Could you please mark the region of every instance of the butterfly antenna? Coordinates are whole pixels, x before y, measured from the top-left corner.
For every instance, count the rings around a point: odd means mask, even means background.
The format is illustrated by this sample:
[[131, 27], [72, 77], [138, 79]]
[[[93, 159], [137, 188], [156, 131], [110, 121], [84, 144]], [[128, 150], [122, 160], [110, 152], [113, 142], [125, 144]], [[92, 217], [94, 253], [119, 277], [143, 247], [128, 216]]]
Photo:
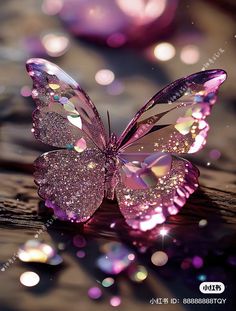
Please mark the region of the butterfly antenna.
[[108, 109], [107, 111], [108, 125], [109, 134], [109, 138], [111, 135], [111, 130], [110, 117]]

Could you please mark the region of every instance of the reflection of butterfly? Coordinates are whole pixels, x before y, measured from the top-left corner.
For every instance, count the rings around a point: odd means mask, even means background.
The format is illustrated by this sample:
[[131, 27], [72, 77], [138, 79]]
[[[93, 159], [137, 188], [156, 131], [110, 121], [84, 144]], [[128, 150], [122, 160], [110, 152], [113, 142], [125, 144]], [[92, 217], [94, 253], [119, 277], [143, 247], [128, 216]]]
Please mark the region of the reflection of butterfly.
[[204, 118], [210, 114], [211, 106], [215, 103], [217, 90], [226, 77], [226, 73], [222, 70], [210, 70], [200, 72], [174, 82], [155, 95], [135, 116], [118, 139], [113, 133], [108, 139], [98, 113], [90, 99], [73, 79], [54, 64], [42, 59], [30, 59], [27, 63], [27, 70], [33, 81], [33, 87], [32, 96], [38, 106], [33, 114], [33, 129], [36, 139], [60, 149], [43, 154], [35, 162], [35, 180], [39, 187], [39, 195], [46, 200], [46, 205], [54, 209], [55, 214], [60, 218], [81, 222], [87, 221], [101, 204], [104, 197], [111, 199], [116, 195], [120, 209], [127, 223], [134, 228], [146, 231], [165, 221], [166, 216], [176, 214], [185, 203], [190, 194], [194, 192], [198, 185], [198, 170], [188, 161], [177, 156], [183, 154], [197, 152], [204, 145], [209, 127]]

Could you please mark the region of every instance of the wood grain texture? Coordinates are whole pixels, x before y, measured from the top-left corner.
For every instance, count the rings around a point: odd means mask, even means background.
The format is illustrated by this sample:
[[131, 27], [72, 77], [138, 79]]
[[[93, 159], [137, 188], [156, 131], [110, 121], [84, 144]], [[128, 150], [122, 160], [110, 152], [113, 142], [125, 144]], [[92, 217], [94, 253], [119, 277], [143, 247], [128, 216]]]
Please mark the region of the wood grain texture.
[[[0, 219], [1, 225], [11, 225], [16, 227], [34, 227], [41, 226], [47, 217], [51, 215], [50, 210], [45, 207], [43, 201], [40, 200], [37, 194], [37, 188], [31, 175], [7, 173], [0, 173], [0, 185], [1, 193], [0, 202], [1, 214]], [[236, 196], [235, 192], [230, 192], [208, 187], [201, 186], [190, 198], [185, 206], [178, 215], [169, 217], [168, 222], [170, 224], [177, 224], [182, 225], [195, 223], [197, 219], [216, 217], [216, 216], [221, 218], [222, 223], [227, 224], [236, 224]], [[92, 222], [88, 222], [86, 225], [86, 230], [96, 232], [99, 236], [99, 229], [97, 233], [96, 226], [103, 225], [103, 220], [110, 219], [116, 219], [120, 220], [122, 217], [118, 209], [116, 201], [110, 201], [106, 200], [96, 213], [97, 220], [96, 225]]]

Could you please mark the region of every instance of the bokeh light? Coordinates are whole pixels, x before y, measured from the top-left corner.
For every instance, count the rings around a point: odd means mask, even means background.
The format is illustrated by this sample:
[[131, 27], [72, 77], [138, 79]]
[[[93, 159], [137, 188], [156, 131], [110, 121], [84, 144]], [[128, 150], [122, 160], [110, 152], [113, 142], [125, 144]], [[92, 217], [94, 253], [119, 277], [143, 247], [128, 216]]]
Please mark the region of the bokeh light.
[[152, 21], [161, 16], [164, 11], [166, 7], [166, 0], [134, 0], [130, 1], [124, 0], [116, 0], [117, 3], [119, 7], [127, 16], [132, 17], [137, 24], [144, 24], [152, 22]]
[[191, 266], [191, 258], [186, 258], [182, 261], [181, 265], [181, 269], [183, 270], [186, 270], [190, 268]]
[[41, 242], [37, 240], [29, 240], [19, 247], [18, 255], [19, 259], [23, 262], [34, 262], [47, 264], [52, 265], [57, 265], [61, 264], [63, 260], [61, 256], [57, 254], [56, 249], [51, 246], [51, 245], [44, 243]]
[[163, 42], [158, 44], [157, 44], [154, 49], [154, 55], [158, 60], [163, 61], [167, 61], [173, 58], [175, 55], [176, 54], [175, 47], [171, 44], [167, 42]]
[[111, 70], [107, 69], [102, 69], [98, 71], [95, 75], [95, 79], [98, 84], [102, 85], [106, 86], [104, 85], [108, 85], [110, 84], [114, 81], [115, 77], [114, 73]]
[[79, 250], [78, 252], [77, 250], [76, 256], [79, 258], [84, 258], [86, 254], [85, 251], [81, 250]]
[[199, 256], [194, 256], [192, 260], [192, 264], [194, 268], [198, 269], [202, 268], [203, 264], [204, 264], [203, 259]]
[[221, 156], [221, 152], [220, 151], [216, 149], [212, 149], [209, 153], [209, 157], [213, 160], [218, 160]]
[[132, 261], [135, 259], [135, 255], [132, 253], [131, 252], [128, 256], [128, 258], [131, 262]]
[[194, 64], [198, 62], [200, 57], [200, 52], [198, 47], [194, 45], [187, 45], [183, 47], [180, 53], [180, 59], [186, 64]]
[[122, 94], [124, 90], [124, 84], [121, 82], [117, 80], [116, 80], [111, 83], [111, 84], [107, 86], [107, 93], [114, 96]]
[[142, 282], [147, 278], [148, 274], [147, 270], [144, 266], [140, 265], [139, 265], [135, 267], [132, 267], [129, 272], [129, 276], [131, 280], [138, 283]]
[[63, 6], [63, 0], [44, 0], [41, 7], [43, 12], [44, 13], [48, 15], [54, 15], [58, 14], [61, 10]]
[[128, 267], [132, 262], [133, 261], [129, 259], [129, 255], [131, 255], [132, 254], [129, 249], [124, 246], [124, 244], [117, 242], [111, 242], [103, 244], [101, 249], [105, 254], [97, 258], [97, 266], [104, 272], [110, 274], [118, 274], [120, 273]]
[[113, 285], [114, 283], [114, 279], [110, 277], [105, 278], [102, 282], [102, 286], [105, 287], [109, 287]]
[[207, 277], [205, 274], [201, 274], [197, 276], [197, 279], [202, 282], [205, 281], [206, 281]]
[[88, 295], [90, 298], [95, 300], [100, 298], [102, 296], [102, 292], [100, 288], [98, 287], [91, 287], [88, 291]]
[[20, 279], [21, 284], [27, 287], [32, 287], [38, 284], [40, 280], [40, 278], [37, 273], [30, 271], [28, 271], [21, 274]]
[[73, 237], [73, 242], [74, 246], [79, 247], [84, 247], [86, 245], [86, 241], [84, 237], [82, 235], [78, 234]]
[[43, 36], [41, 41], [43, 46], [45, 49], [48, 55], [52, 57], [58, 57], [63, 55], [68, 50], [69, 46], [69, 38], [64, 34], [58, 34], [50, 33]]
[[20, 94], [24, 97], [30, 97], [31, 95], [32, 88], [26, 85], [24, 86], [22, 86], [20, 92]]
[[153, 253], [151, 257], [151, 262], [156, 266], [164, 266], [168, 261], [168, 256], [165, 252], [161, 251], [156, 251], [158, 252]]
[[121, 303], [121, 298], [117, 296], [112, 296], [114, 297], [111, 297], [110, 301], [110, 305], [114, 307], [116, 307], [120, 305]]
[[208, 223], [206, 219], [201, 219], [199, 222], [199, 227], [205, 227]]

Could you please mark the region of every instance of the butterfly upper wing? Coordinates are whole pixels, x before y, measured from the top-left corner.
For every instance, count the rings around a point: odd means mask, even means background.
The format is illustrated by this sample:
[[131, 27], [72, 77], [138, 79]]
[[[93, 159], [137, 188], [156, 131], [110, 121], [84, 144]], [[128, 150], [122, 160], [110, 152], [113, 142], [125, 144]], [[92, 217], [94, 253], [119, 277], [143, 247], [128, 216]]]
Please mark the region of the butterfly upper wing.
[[73, 219], [79, 222], [87, 220], [95, 211], [100, 205], [104, 196], [104, 190], [105, 174], [104, 170], [105, 160], [103, 151], [106, 146], [106, 137], [104, 128], [97, 111], [95, 107], [89, 98], [74, 80], [58, 67], [54, 64], [42, 59], [29, 59], [26, 64], [28, 72], [33, 81], [33, 87], [32, 96], [36, 103], [37, 107], [33, 114], [33, 130], [36, 138], [45, 143], [60, 148], [68, 148], [61, 150], [57, 150], [43, 154], [35, 162], [35, 181], [39, 187], [39, 195], [44, 199], [47, 206], [53, 208], [56, 215], [62, 219]]
[[120, 137], [118, 144], [121, 152], [131, 153], [138, 152], [146, 152], [165, 151], [178, 154], [193, 153], [201, 149], [205, 142], [209, 127], [205, 119], [210, 113], [211, 107], [216, 101], [217, 90], [226, 78], [226, 73], [222, 70], [206, 70], [178, 80], [172, 83], [158, 93], [138, 112]]
[[46, 60], [36, 58], [28, 60], [26, 64], [27, 70], [33, 81], [33, 87], [32, 96], [36, 103], [37, 107], [33, 114], [33, 129], [35, 137], [45, 143], [57, 147], [66, 147], [69, 145], [80, 150], [85, 148], [86, 146], [91, 147], [96, 146], [103, 151], [106, 145], [106, 136], [104, 128], [99, 115], [94, 105], [88, 96], [72, 78], [56, 65]]
[[118, 182], [116, 190], [116, 194], [120, 209], [128, 224], [134, 228], [144, 231], [151, 229], [164, 222], [167, 216], [176, 214], [185, 203], [190, 194], [194, 192], [198, 185], [199, 171], [188, 161], [173, 154], [193, 153], [197, 151], [204, 145], [207, 133], [209, 127], [205, 120], [206, 116], [210, 113], [211, 106], [215, 103], [217, 90], [226, 77], [225, 71], [219, 70], [211, 70], [194, 74], [186, 78], [181, 79], [171, 84], [155, 95], [135, 116], [119, 139], [119, 156], [120, 164]]
[[101, 204], [104, 196], [104, 187], [105, 173], [104, 169], [105, 161], [105, 156], [97, 149], [87, 149], [80, 153], [73, 150], [58, 150], [45, 153], [36, 160], [34, 165], [36, 170], [34, 174], [35, 181], [39, 186], [39, 195], [46, 200], [46, 206], [53, 208], [55, 215], [61, 219], [67, 219], [79, 222], [83, 222], [90, 218], [92, 215]]

